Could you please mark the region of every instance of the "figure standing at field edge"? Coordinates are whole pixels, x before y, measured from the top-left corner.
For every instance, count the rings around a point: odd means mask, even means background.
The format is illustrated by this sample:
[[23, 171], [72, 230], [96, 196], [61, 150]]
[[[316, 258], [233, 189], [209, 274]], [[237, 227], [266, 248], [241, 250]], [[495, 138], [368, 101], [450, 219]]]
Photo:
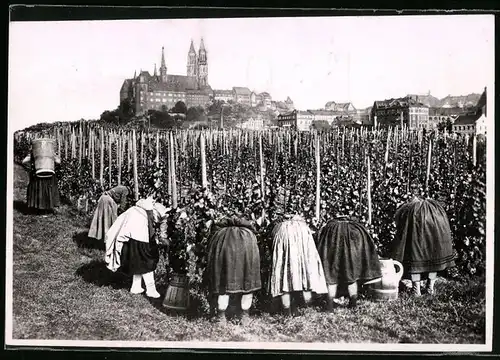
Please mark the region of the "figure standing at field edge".
[[[37, 213], [57, 212], [56, 208], [60, 206], [60, 197], [57, 179], [54, 168], [51, 175], [42, 177], [37, 175], [37, 171], [35, 161], [35, 157], [33, 153], [33, 143], [32, 143], [29, 154], [23, 159], [22, 164], [25, 169], [29, 172], [29, 183], [27, 189], [27, 208]], [[49, 159], [51, 157], [55, 166], [60, 165], [61, 161], [60, 156], [53, 154], [55, 155], [48, 155]]]

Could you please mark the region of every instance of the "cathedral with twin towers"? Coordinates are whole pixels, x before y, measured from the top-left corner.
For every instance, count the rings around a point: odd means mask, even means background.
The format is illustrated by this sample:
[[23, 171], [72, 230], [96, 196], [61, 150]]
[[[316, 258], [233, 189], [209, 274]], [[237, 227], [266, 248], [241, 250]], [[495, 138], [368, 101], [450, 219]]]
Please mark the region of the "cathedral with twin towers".
[[120, 90], [120, 102], [129, 99], [134, 107], [137, 115], [145, 114], [149, 110], [169, 110], [179, 101], [183, 101], [187, 107], [198, 106], [203, 106], [208, 103], [212, 90], [208, 83], [208, 60], [207, 51], [204, 44], [203, 38], [201, 38], [198, 52], [197, 53], [192, 39], [187, 56], [187, 68], [186, 75], [181, 75], [169, 74], [167, 71], [164, 48], [162, 47], [160, 67], [158, 72], [155, 63], [153, 75], [146, 71], [141, 69], [138, 75], [135, 71], [133, 78], [125, 79]]

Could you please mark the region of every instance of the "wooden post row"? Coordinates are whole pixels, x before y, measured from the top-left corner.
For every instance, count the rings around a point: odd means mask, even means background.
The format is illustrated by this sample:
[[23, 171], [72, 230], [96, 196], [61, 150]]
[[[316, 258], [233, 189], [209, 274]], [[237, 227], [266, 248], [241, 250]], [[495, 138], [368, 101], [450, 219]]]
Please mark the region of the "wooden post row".
[[104, 130], [102, 127], [100, 130], [100, 183], [103, 188], [104, 186]]
[[133, 169], [134, 189], [134, 194], [136, 202], [139, 198], [138, 178], [137, 157], [137, 151], [136, 146], [137, 148], [136, 137], [136, 133], [134, 128], [132, 131], [132, 142], [133, 162]]
[[122, 163], [122, 141], [121, 130], [120, 132], [116, 137], [117, 145], [117, 165], [118, 169], [117, 180], [117, 185], [121, 185], [121, 181]]
[[[264, 205], [265, 197], [265, 192], [264, 173], [265, 172], [264, 165], [263, 153], [262, 144], [262, 135], [263, 134], [259, 133], [259, 152], [260, 172], [261, 192], [261, 196], [263, 204]], [[265, 215], [265, 209], [264, 211], [265, 205], [264, 207], [263, 205], [262, 216], [263, 218]]]
[[92, 174], [92, 178], [95, 179], [95, 133], [93, 129], [91, 129], [90, 137], [89, 139], [91, 143], [91, 160]]
[[200, 135], [200, 150], [201, 168], [202, 186], [203, 190], [208, 188], [207, 173], [206, 168], [205, 147], [205, 137], [203, 132], [201, 132]]
[[170, 132], [169, 140], [170, 146], [170, 174], [172, 190], [172, 204], [173, 208], [177, 208], [177, 186], [176, 182], [175, 163], [175, 156], [174, 151], [175, 151], [173, 134]]
[[319, 222], [320, 218], [320, 142], [319, 135], [316, 135], [315, 157], [316, 159], [316, 199], [315, 216], [318, 222]]
[[368, 224], [372, 224], [372, 209], [371, 188], [371, 165], [370, 154], [368, 151], [367, 160], [367, 192], [368, 212]]
[[432, 153], [432, 139], [429, 139], [428, 155], [427, 160], [427, 168], [426, 172], [425, 189], [427, 196], [428, 194], [429, 188], [428, 186], [430, 174], [431, 165]]
[[108, 171], [109, 179], [108, 188], [111, 188], [112, 186], [112, 149], [113, 133], [110, 131], [108, 134], [107, 138], [108, 150]]

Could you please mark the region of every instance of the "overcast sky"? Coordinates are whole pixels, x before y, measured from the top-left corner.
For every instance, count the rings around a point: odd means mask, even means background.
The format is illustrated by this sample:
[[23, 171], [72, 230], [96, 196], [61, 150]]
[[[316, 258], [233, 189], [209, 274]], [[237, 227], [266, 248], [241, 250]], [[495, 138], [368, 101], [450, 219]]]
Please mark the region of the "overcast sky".
[[403, 96], [408, 93], [431, 94], [439, 98], [451, 95], [463, 95], [473, 92], [479, 93], [494, 81], [494, 20], [492, 16], [474, 15], [429, 16], [216, 19], [95, 21], [10, 23], [9, 64], [9, 130], [14, 131], [39, 122], [97, 119], [103, 111], [115, 109], [119, 102], [119, 91], [124, 78], [131, 78], [135, 70], [147, 70], [153, 73], [155, 62], [159, 68], [161, 57], [161, 46], [165, 47], [166, 65], [170, 74], [186, 74], [187, 53], [192, 38], [198, 50], [200, 37], [204, 38], [209, 64], [209, 84], [215, 89], [229, 89], [235, 86], [245, 86], [257, 91], [268, 91], [275, 100], [285, 100], [288, 95], [299, 109], [314, 109], [323, 107], [327, 101], [345, 102], [351, 101], [357, 109], [371, 106], [374, 100]]

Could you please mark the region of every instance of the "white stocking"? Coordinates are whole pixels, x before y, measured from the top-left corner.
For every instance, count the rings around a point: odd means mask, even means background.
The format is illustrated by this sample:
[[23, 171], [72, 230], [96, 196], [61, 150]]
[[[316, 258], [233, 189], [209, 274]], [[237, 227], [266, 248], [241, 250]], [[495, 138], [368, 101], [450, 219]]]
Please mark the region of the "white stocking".
[[146, 295], [149, 297], [155, 298], [159, 298], [160, 296], [156, 289], [154, 277], [153, 271], [142, 275], [146, 286]]
[[283, 293], [285, 294], [281, 295], [281, 300], [283, 307], [283, 308], [287, 309], [290, 308], [291, 301], [290, 300], [290, 293]]
[[247, 294], [242, 295], [241, 302], [241, 308], [243, 311], [247, 311], [251, 307], [253, 298], [253, 294], [251, 293]]
[[138, 294], [139, 294], [145, 291], [144, 290], [142, 287], [142, 278], [140, 274], [135, 274], [134, 276], [133, 274], [132, 285], [130, 291], [131, 293]]
[[310, 291], [303, 291], [303, 295], [304, 301], [306, 305], [310, 303], [312, 298], [312, 292]]
[[226, 295], [219, 295], [218, 298], [218, 310], [221, 311], [226, 311], [228, 307], [229, 301], [229, 295], [225, 294]]

